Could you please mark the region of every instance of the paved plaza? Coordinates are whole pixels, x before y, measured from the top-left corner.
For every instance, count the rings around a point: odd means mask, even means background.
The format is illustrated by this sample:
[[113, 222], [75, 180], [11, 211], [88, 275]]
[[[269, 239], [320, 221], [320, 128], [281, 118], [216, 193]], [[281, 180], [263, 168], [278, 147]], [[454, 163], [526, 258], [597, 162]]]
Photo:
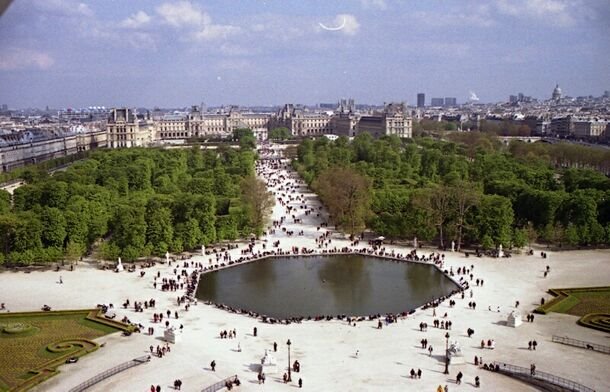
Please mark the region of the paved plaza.
[[[163, 391], [172, 391], [174, 379], [182, 380], [182, 391], [196, 391], [232, 375], [238, 375], [242, 383], [238, 391], [284, 391], [298, 388], [296, 381], [302, 377], [303, 389], [318, 391], [435, 391], [439, 385], [447, 385], [449, 391], [527, 391], [536, 389], [506, 376], [481, 369], [473, 364], [474, 356], [483, 357], [483, 362], [500, 361], [526, 367], [535, 362], [537, 369], [579, 382], [600, 391], [610, 390], [607, 355], [551, 342], [552, 335], [560, 335], [610, 346], [608, 334], [576, 325], [577, 317], [562, 314], [536, 315], [533, 323], [525, 322], [517, 328], [506, 326], [506, 320], [518, 300], [523, 317], [537, 307], [549, 288], [608, 285], [610, 278], [610, 250], [551, 252], [546, 260], [541, 257], [539, 248], [533, 256], [518, 255], [508, 259], [464, 257], [463, 253], [445, 252], [444, 269], [471, 268], [475, 279], [484, 279], [484, 286], [477, 286], [472, 282], [463, 300], [460, 295], [453, 296], [457, 306], [450, 308], [447, 300], [436, 309], [418, 310], [413, 314], [377, 330], [377, 320], [358, 322], [354, 327], [340, 320], [294, 323], [289, 325], [269, 324], [248, 316], [232, 313], [200, 303], [187, 310], [175, 300], [184, 292], [162, 291], [153, 287], [153, 276], [174, 278], [175, 261], [171, 266], [159, 263], [147, 269], [144, 278], [137, 273], [103, 271], [94, 265], [80, 263], [74, 271], [49, 271], [28, 273], [7, 271], [0, 273], [0, 301], [5, 303], [9, 311], [37, 311], [45, 303], [55, 310], [91, 308], [98, 304], [114, 304], [118, 320], [126, 316], [133, 322], [154, 328], [154, 336], [139, 332], [127, 338], [118, 333], [98, 339], [105, 347], [73, 364], [60, 367], [61, 373], [37, 387], [36, 391], [66, 391], [100, 372], [134, 358], [150, 353], [149, 346], [164, 345], [162, 323], [152, 323], [152, 314], [172, 310], [170, 324], [175, 327], [183, 326], [183, 340], [171, 346], [171, 351], [161, 358], [153, 356], [149, 363], [128, 370], [91, 387], [90, 391], [149, 391], [151, 385], [160, 385]], [[317, 249], [316, 238], [327, 229], [317, 230], [325, 216], [305, 215], [297, 208], [296, 213], [303, 223], [285, 222], [286, 230], [304, 234], [288, 236], [281, 229], [258, 240], [254, 252], [261, 250], [264, 242], [270, 250], [273, 242], [279, 240], [281, 248], [287, 250], [294, 246]], [[465, 360], [464, 364], [450, 366], [450, 375], [443, 374], [445, 338], [446, 332], [460, 344]], [[272, 350], [277, 341], [277, 352], [272, 352], [278, 363], [278, 373], [268, 374], [265, 385], [258, 384], [257, 371], [265, 350]], [[290, 359], [300, 361], [301, 371], [292, 375], [293, 382], [286, 385], [281, 378], [288, 361], [286, 341], [292, 341]], [[144, 301], [156, 299], [156, 307], [139, 313], [121, 306], [125, 301]], [[351, 242], [342, 235], [333, 232], [331, 248], [349, 246]], [[316, 196], [303, 188], [299, 188], [310, 206], [320, 206]], [[433, 327], [433, 319], [451, 320], [451, 331]], [[243, 242], [230, 252], [233, 259], [240, 258], [248, 243]], [[219, 339], [219, 331], [235, 329], [238, 334], [234, 339]], [[271, 219], [278, 221], [286, 209], [276, 202]], [[194, 255], [188, 262], [209, 264], [210, 256]], [[495, 349], [480, 349], [480, 341], [495, 340]], [[412, 248], [386, 245], [386, 250], [408, 253]], [[273, 179], [281, 175], [296, 180], [283, 169], [266, 175]], [[419, 343], [424, 337], [434, 349], [431, 355]], [[422, 371], [421, 379], [412, 379], [409, 374], [411, 368]], [[539, 342], [536, 351], [527, 349], [531, 339]], [[456, 374], [461, 371], [464, 377], [460, 386], [455, 384]], [[285, 180], [270, 189], [279, 194]], [[428, 323], [428, 332], [420, 332], [420, 322]], [[481, 389], [474, 388], [475, 376], [480, 376]], [[475, 330], [471, 339], [466, 333], [468, 327]], [[423, 248], [419, 251], [428, 254], [436, 250]], [[216, 370], [212, 371], [209, 364], [215, 360]], [[476, 301], [476, 311], [467, 305]], [[547, 264], [551, 273], [543, 277]], [[64, 284], [57, 283], [61, 274]], [[254, 326], [258, 333], [253, 337]]]

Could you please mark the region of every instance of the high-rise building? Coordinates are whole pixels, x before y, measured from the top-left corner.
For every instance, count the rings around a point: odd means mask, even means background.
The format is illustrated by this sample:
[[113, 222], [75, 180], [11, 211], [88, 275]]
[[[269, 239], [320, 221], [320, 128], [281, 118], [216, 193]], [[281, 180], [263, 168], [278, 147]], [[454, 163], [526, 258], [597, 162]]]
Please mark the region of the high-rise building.
[[420, 108], [425, 107], [425, 94], [423, 93], [418, 93], [417, 96], [417, 107]]
[[444, 100], [444, 106], [450, 107], [452, 106], [456, 106], [457, 104], [457, 99], [453, 97], [446, 97]]
[[436, 107], [440, 107], [444, 105], [444, 99], [442, 98], [432, 98], [431, 101], [431, 106]]

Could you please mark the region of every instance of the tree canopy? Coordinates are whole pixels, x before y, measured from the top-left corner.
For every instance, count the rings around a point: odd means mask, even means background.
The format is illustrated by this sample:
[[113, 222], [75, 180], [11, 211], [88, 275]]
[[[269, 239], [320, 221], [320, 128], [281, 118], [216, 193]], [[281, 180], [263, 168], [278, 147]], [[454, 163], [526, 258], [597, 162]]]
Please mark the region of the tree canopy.
[[62, 259], [77, 260], [98, 242], [103, 241], [99, 249], [101, 257], [113, 260], [120, 256], [125, 260], [132, 260], [142, 256], [161, 255], [168, 251], [178, 252], [214, 242], [246, 235], [259, 228], [252, 227], [252, 222], [242, 218], [241, 190], [239, 185], [242, 179], [253, 176], [255, 155], [250, 149], [233, 149], [222, 146], [217, 150], [178, 150], [144, 149], [101, 150], [91, 153], [88, 159], [75, 163], [65, 171], [56, 173], [52, 176], [31, 176], [25, 185], [15, 190], [12, 207], [7, 193], [0, 191], [0, 252], [5, 263], [24, 263], [57, 261]]
[[[334, 216], [343, 180], [357, 175], [370, 185], [370, 198], [361, 198], [358, 209], [369, 211], [361, 224], [388, 238], [418, 238], [437, 242], [443, 248], [453, 240], [458, 248], [463, 244], [496, 247], [522, 246], [536, 240], [577, 245], [610, 244], [610, 178], [592, 169], [605, 169], [603, 161], [591, 161], [590, 168], [582, 168], [586, 158], [577, 159], [575, 154], [561, 160], [559, 151], [573, 151], [570, 147], [565, 148], [555, 145], [515, 146], [505, 147], [491, 136], [478, 133], [455, 134], [454, 141], [442, 141], [425, 138], [401, 140], [394, 136], [374, 140], [369, 134], [358, 135], [351, 142], [342, 137], [333, 142], [325, 138], [301, 141], [293, 165], [318, 194]], [[340, 215], [336, 215], [338, 226], [352, 234], [352, 229], [341, 222]], [[527, 153], [528, 148], [535, 152], [536, 158]], [[591, 152], [591, 158], [605, 153]]]

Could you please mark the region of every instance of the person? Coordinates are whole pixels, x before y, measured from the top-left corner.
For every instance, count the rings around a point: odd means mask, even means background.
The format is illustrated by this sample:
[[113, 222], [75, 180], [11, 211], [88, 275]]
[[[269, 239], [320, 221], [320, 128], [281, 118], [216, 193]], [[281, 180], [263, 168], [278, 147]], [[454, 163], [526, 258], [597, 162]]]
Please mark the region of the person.
[[61, 275], [59, 278], [59, 283], [62, 284], [63, 284], [63, 280]]
[[443, 392], [443, 388], [440, 384], [437, 389], [437, 392]]
[[479, 363], [478, 358], [475, 354], [474, 361], [475, 366], [478, 366]]
[[302, 388], [303, 383], [302, 378], [299, 378], [298, 382], [299, 388]]
[[421, 379], [422, 372], [421, 369], [418, 369], [417, 374], [417, 378], [420, 379]]
[[283, 376], [283, 382], [286, 383], [288, 382], [288, 377], [287, 373], [284, 373]]
[[241, 350], [241, 346], [239, 342], [238, 343], [238, 349], [237, 347], [238, 352], [239, 352], [243, 351]]
[[462, 371], [458, 372], [456, 379], [456, 384], [460, 385], [461, 384], [461, 380], [463, 376], [462, 372], [460, 372]]
[[157, 385], [156, 388], [156, 392], [161, 392], [161, 388], [160, 385]]
[[532, 346], [533, 350], [536, 350], [537, 345], [537, 341], [535, 340], [532, 341]]
[[415, 374], [416, 374], [414, 369], [413, 368], [410, 370], [410, 374], [411, 378], [415, 378]]
[[475, 385], [478, 389], [480, 386], [480, 380], [479, 376], [476, 376], [475, 379]]
[[433, 349], [432, 345], [431, 344], [428, 348], [429, 354], [429, 356], [431, 356]]
[[536, 368], [535, 364], [531, 364], [530, 368], [530, 372], [531, 376], [535, 376], [535, 372]]
[[215, 372], [216, 363], [214, 359], [210, 364], [210, 366], [213, 372], [214, 370]]
[[277, 352], [277, 342], [274, 342], [273, 346], [274, 350], [274, 352]]
[[449, 385], [445, 385], [444, 388], [444, 392], [448, 392], [449, 391], [448, 386]]
[[254, 327], [253, 330], [253, 336], [256, 337], [257, 335], [257, 327]]
[[355, 354], [356, 358], [358, 358], [359, 354], [359, 350], [357, 350]]

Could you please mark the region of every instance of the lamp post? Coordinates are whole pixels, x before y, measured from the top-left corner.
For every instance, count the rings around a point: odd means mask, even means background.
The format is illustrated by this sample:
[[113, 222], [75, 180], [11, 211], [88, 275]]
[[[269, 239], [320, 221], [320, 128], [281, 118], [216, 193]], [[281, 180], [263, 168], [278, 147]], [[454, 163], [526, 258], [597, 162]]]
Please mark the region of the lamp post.
[[449, 360], [448, 345], [448, 340], [450, 336], [448, 332], [445, 334], [446, 342], [446, 357], [444, 374], [449, 374], [449, 367], [448, 369], [449, 364]]
[[286, 344], [287, 344], [288, 349], [288, 380], [289, 382], [292, 381], [291, 378], [291, 365], [290, 352], [291, 342], [289, 338]]

